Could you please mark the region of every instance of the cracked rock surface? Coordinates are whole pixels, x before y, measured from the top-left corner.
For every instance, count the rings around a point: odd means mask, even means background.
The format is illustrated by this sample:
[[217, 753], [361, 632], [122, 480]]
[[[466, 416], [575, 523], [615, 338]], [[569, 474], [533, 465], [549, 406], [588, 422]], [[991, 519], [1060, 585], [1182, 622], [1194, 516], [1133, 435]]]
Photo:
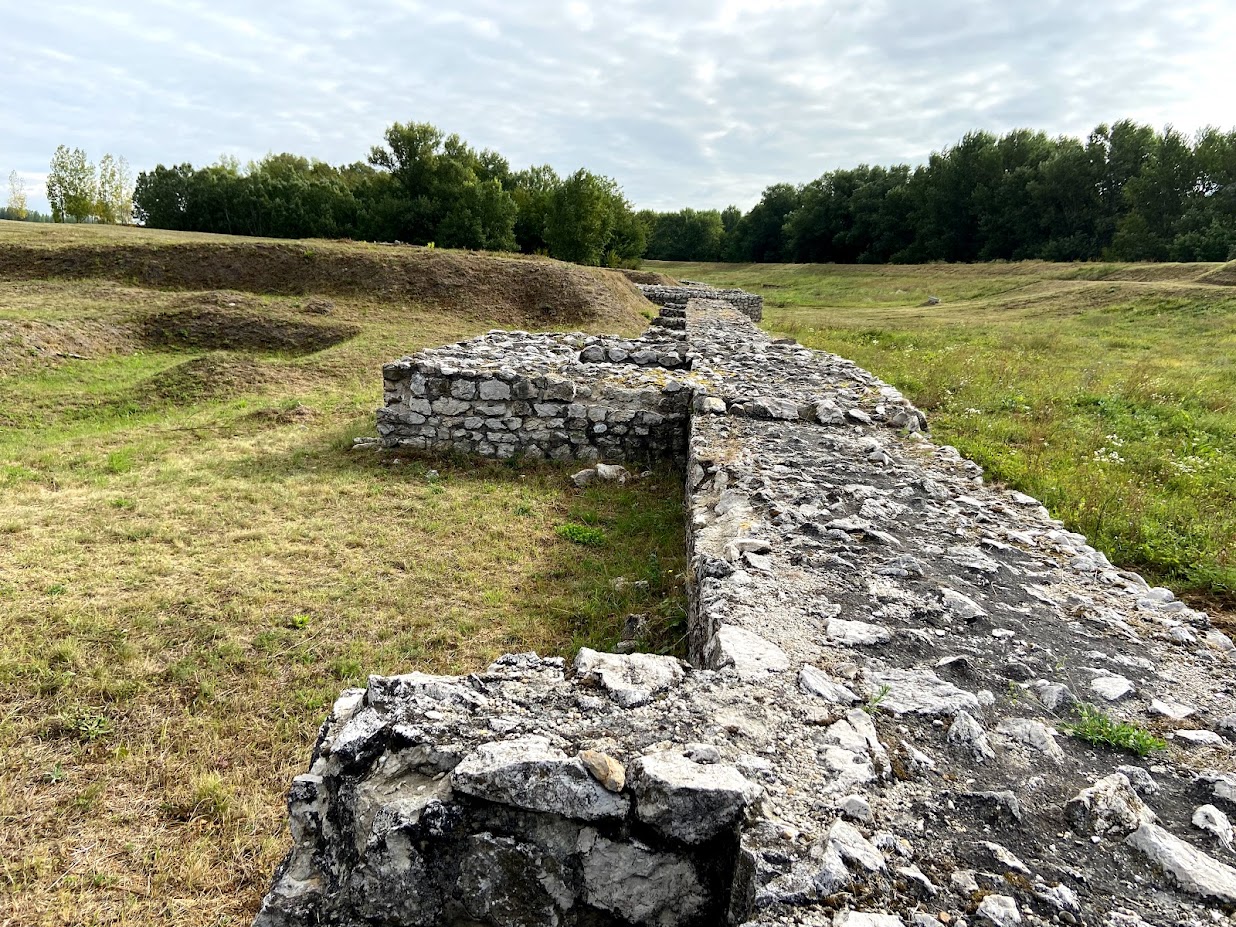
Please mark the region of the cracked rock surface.
[[[1029, 497], [985, 485], [978, 467], [924, 437], [925, 419], [894, 390], [842, 358], [770, 339], [729, 304], [690, 297], [680, 315], [692, 365], [681, 377], [690, 555], [689, 666], [664, 658], [582, 651], [574, 663], [514, 654], [469, 677], [372, 677], [367, 688], [343, 693], [324, 727], [310, 768], [288, 794], [293, 845], [258, 915], [257, 925], [770, 925], [1079, 924], [1122, 927], [1214, 924], [1236, 910], [1236, 867], [1230, 815], [1236, 812], [1232, 643], [1204, 616], [1110, 563]], [[1079, 701], [1165, 737], [1169, 747], [1147, 759], [1069, 735]], [[627, 365], [637, 378], [655, 368]]]

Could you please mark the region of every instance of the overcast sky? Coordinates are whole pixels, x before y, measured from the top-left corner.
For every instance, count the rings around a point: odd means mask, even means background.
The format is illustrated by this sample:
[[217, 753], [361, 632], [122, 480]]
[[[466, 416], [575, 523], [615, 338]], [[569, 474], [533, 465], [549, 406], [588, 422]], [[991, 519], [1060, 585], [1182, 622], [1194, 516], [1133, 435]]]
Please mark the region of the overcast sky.
[[0, 181], [16, 168], [29, 182], [32, 208], [47, 209], [42, 186], [50, 156], [58, 144], [126, 156], [136, 172], [159, 163], [211, 163], [224, 153], [248, 160], [284, 150], [341, 164], [362, 159], [392, 121], [426, 121], [504, 154], [516, 168], [546, 161], [564, 173], [581, 166], [616, 178], [636, 207], [750, 207], [770, 182], [804, 182], [830, 169], [864, 163], [916, 163], [977, 127], [999, 132], [1022, 126], [1082, 137], [1098, 123], [1126, 117], [1192, 132], [1209, 123], [1229, 130], [1236, 125], [1236, 5], [1225, 0], [731, 0], [719, 2], [628, 0], [478, 0], [450, 3], [409, 0], [299, 0], [295, 3], [218, 0], [0, 1]]

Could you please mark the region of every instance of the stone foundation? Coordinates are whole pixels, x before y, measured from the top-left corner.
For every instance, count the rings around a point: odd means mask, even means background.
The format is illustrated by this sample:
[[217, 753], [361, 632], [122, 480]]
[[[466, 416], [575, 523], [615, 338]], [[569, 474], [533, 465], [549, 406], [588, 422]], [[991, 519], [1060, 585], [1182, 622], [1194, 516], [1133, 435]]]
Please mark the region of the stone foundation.
[[645, 298], [662, 307], [684, 310], [690, 300], [706, 300], [723, 302], [753, 321], [758, 322], [762, 320], [763, 310], [763, 297], [739, 289], [727, 288], [717, 288], [706, 284], [690, 281], [682, 281], [682, 285], [677, 287], [658, 285], [638, 285]]
[[[1029, 497], [986, 485], [977, 466], [924, 438], [924, 418], [893, 389], [842, 358], [768, 338], [726, 302], [692, 300], [682, 314], [689, 366], [671, 372], [614, 359], [584, 363], [578, 353], [609, 344], [576, 336], [498, 334], [388, 366], [383, 439], [397, 445], [430, 436], [401, 428], [433, 426], [432, 446], [536, 447], [553, 456], [613, 456], [652, 450], [630, 431], [612, 444], [585, 430], [542, 426], [535, 404], [594, 407], [655, 411], [684, 451], [689, 525], [689, 660], [581, 651], [572, 665], [530, 654], [506, 656], [476, 675], [377, 677], [340, 697], [289, 800], [293, 846], [264, 902], [257, 925], [528, 925], [828, 925], [854, 927], [1080, 924], [1125, 927], [1216, 924], [1236, 908], [1230, 812], [1236, 811], [1232, 642], [1171, 594], [1115, 567]], [[1164, 735], [1169, 747], [1151, 760], [1068, 736], [1077, 701]], [[482, 414], [481, 403], [504, 403], [506, 416], [536, 423], [530, 432], [439, 421]], [[429, 403], [425, 422], [398, 422], [414, 399]], [[512, 365], [515, 350], [531, 345], [528, 364]], [[514, 434], [514, 445], [493, 442], [489, 434]]]
[[429, 450], [445, 450], [502, 458], [513, 457], [592, 460], [611, 458], [628, 460], [685, 459], [685, 433], [690, 390], [677, 374], [691, 366], [685, 342], [665, 336], [648, 336], [638, 342], [579, 334], [558, 335], [495, 331], [474, 340], [404, 358], [383, 367], [385, 407], [377, 412], [377, 429], [385, 446]]

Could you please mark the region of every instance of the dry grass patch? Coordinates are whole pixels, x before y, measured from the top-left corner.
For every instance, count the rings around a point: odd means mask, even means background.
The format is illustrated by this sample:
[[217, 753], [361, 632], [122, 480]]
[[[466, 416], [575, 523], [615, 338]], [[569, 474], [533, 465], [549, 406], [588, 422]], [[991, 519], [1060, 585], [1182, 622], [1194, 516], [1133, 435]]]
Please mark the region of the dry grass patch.
[[[372, 410], [380, 403], [380, 363], [420, 347], [466, 337], [487, 326], [408, 301], [333, 296], [328, 320], [304, 296], [240, 294], [250, 315], [352, 327], [354, 336], [307, 355], [278, 344], [206, 345], [118, 339], [99, 342], [89, 359], [45, 355], [0, 370], [0, 682], [8, 696], [0, 712], [0, 924], [247, 924], [285, 847], [283, 795], [291, 777], [303, 768], [323, 715], [339, 691], [375, 672], [469, 672], [509, 649], [569, 654], [579, 644], [612, 645], [630, 612], [651, 616], [649, 647], [673, 650], [682, 631], [683, 517], [679, 476], [666, 472], [628, 486], [573, 489], [563, 469], [351, 451], [351, 437], [372, 432]], [[136, 330], [151, 317], [199, 304], [229, 311], [230, 292], [170, 293], [108, 282], [0, 282], [0, 319]], [[604, 542], [584, 548], [558, 533], [563, 524], [592, 525]], [[618, 576], [649, 582], [613, 585]]]

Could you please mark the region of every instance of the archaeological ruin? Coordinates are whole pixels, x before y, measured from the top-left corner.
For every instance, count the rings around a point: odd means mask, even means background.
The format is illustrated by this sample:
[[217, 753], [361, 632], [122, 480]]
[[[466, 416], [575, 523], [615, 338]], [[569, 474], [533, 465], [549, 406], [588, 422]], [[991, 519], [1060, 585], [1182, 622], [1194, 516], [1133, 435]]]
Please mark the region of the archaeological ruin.
[[[693, 286], [644, 288], [663, 314], [641, 339], [500, 331], [388, 363], [377, 432], [386, 447], [582, 462], [577, 482], [606, 478], [605, 464], [677, 461], [684, 473], [689, 565], [688, 658], [582, 650], [573, 661], [514, 653], [469, 676], [379, 676], [339, 697], [287, 799], [293, 844], [256, 918], [257, 927], [336, 925], [491, 927], [681, 925], [884, 927], [1049, 924], [1156, 927], [1226, 923], [1236, 909], [1236, 856], [1229, 816], [1236, 808], [1234, 643], [1171, 593], [1113, 565], [1030, 497], [985, 483], [979, 467], [929, 439], [925, 417], [894, 389], [846, 360], [762, 332], [759, 296]], [[1104, 719], [1161, 736], [1167, 747], [1146, 757], [1077, 736]]]

